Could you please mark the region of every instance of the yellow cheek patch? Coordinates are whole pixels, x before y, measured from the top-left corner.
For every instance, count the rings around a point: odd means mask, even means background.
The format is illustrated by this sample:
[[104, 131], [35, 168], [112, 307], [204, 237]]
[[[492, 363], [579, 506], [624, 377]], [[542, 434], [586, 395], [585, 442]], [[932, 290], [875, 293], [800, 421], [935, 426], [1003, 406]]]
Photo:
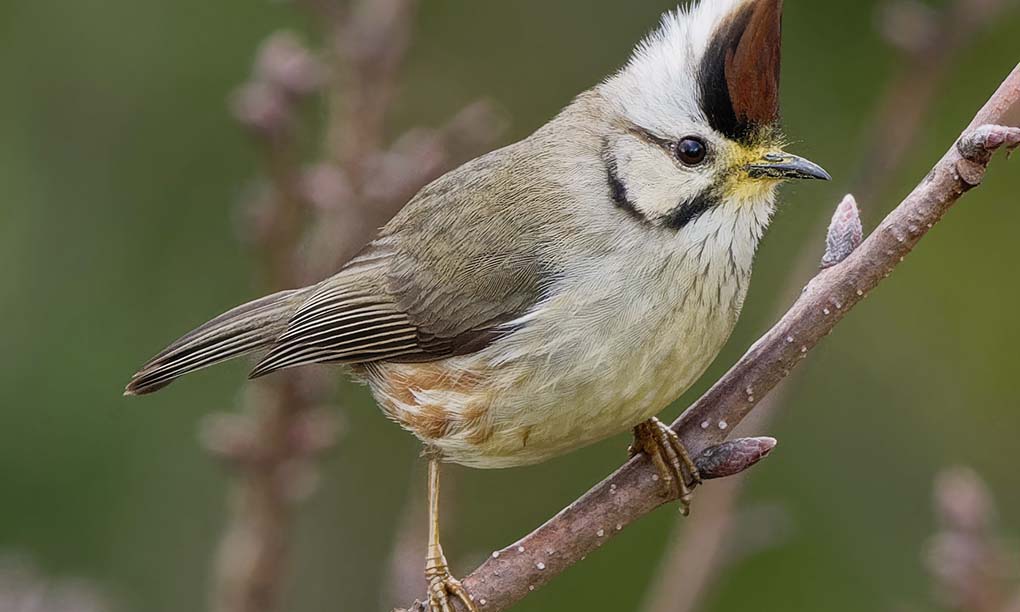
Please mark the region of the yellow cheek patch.
[[749, 201], [755, 201], [771, 197], [777, 187], [781, 181], [776, 179], [752, 179], [745, 173], [731, 175], [730, 179], [724, 184], [722, 191], [725, 198]]
[[730, 148], [724, 160], [726, 168], [725, 177], [720, 190], [724, 198], [728, 199], [749, 200], [758, 200], [772, 196], [776, 187], [783, 181], [779, 179], [767, 178], [751, 178], [746, 169], [751, 164], [759, 161], [768, 153], [777, 150], [781, 146], [777, 143], [770, 145], [747, 146], [735, 143]]

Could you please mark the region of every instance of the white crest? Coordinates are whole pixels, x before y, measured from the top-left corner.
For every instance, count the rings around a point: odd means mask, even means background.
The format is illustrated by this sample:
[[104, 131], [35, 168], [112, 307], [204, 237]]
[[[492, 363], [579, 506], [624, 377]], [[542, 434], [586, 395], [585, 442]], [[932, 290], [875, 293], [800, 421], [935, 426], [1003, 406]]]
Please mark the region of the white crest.
[[664, 15], [658, 28], [638, 44], [627, 65], [601, 85], [601, 91], [627, 117], [636, 124], [665, 135], [687, 125], [705, 125], [707, 120], [699, 104], [698, 70], [713, 33], [724, 20], [750, 0], [702, 0], [694, 5], [682, 5]]

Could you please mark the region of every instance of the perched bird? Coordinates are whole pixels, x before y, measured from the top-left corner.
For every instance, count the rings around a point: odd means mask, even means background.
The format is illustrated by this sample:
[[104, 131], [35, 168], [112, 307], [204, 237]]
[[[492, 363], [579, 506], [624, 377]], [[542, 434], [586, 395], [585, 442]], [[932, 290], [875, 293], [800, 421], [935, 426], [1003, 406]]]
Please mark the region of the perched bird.
[[537, 463], [633, 427], [633, 452], [647, 453], [686, 509], [698, 472], [674, 433], [654, 417], [703, 374], [733, 330], [746, 294], [757, 245], [773, 214], [777, 186], [786, 179], [829, 179], [822, 167], [786, 152], [778, 123], [782, 0], [705, 0], [668, 13], [621, 70], [586, 92], [528, 138], [471, 161], [422, 188], [366, 248], [335, 275], [312, 286], [276, 293], [230, 310], [179, 339], [143, 366], [126, 388], [129, 395], [156, 391], [184, 374], [259, 349], [269, 350], [250, 374], [254, 377], [313, 362], [344, 364], [369, 385], [384, 414], [421, 439], [429, 459], [430, 535], [426, 566], [431, 611], [450, 611], [455, 597], [473, 611], [476, 606], [447, 568], [438, 537], [438, 465], [443, 460], [478, 468], [501, 468]]

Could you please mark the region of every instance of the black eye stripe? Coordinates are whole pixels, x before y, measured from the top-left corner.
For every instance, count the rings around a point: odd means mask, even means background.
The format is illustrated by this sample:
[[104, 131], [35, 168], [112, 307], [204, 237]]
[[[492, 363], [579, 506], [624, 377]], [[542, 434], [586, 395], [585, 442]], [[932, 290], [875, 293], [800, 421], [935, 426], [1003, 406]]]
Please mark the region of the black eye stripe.
[[[688, 166], [694, 166], [703, 162], [708, 157], [709, 149], [708, 145], [703, 138], [695, 135], [686, 136], [678, 141], [675, 141], [660, 137], [642, 128], [633, 127], [630, 131], [637, 136], [649, 143], [659, 147], [664, 150], [667, 154]], [[680, 148], [686, 143], [696, 143], [701, 146], [701, 153], [695, 158], [684, 158], [680, 156]]]
[[[602, 158], [605, 168], [610, 199], [617, 208], [622, 210], [641, 222], [650, 223], [676, 231], [684, 228], [719, 203], [715, 190], [710, 190], [691, 199], [681, 202], [667, 214], [651, 218], [646, 217], [637, 207], [631, 199], [625, 183], [618, 174], [617, 160], [611, 151], [608, 138], [602, 140]], [[646, 141], [661, 147], [675, 160], [675, 149], [678, 143], [657, 137], [641, 129], [635, 128], [630, 131]]]
[[617, 161], [610, 151], [608, 141], [604, 139], [602, 156], [605, 166], [611, 199], [616, 207], [624, 211], [636, 219], [644, 222], [648, 221], [641, 213], [630, 198], [626, 186], [620, 178], [618, 174]]
[[680, 230], [694, 221], [717, 204], [718, 200], [710, 193], [707, 193], [696, 196], [691, 200], [682, 202], [668, 214], [661, 219], [664, 226], [674, 230]]
[[667, 151], [671, 152], [674, 145], [674, 142], [668, 139], [662, 138], [642, 128], [634, 127], [630, 131], [635, 135], [642, 139]]

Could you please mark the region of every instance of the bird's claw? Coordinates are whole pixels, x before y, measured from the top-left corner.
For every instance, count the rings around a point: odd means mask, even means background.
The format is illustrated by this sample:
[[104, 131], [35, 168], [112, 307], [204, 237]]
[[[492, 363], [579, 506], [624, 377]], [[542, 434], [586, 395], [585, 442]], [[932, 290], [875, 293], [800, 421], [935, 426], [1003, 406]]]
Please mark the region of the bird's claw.
[[430, 564], [426, 571], [426, 577], [428, 581], [428, 612], [457, 612], [451, 598], [459, 599], [469, 612], [479, 612], [477, 607], [459, 580], [453, 577], [445, 565], [434, 565]]
[[685, 516], [689, 514], [692, 495], [692, 486], [702, 483], [697, 467], [675, 432], [655, 417], [634, 427], [634, 441], [629, 449], [631, 456], [645, 452], [656, 468], [665, 496], [674, 493], [674, 481], [676, 485], [675, 491], [679, 497], [681, 513]]

